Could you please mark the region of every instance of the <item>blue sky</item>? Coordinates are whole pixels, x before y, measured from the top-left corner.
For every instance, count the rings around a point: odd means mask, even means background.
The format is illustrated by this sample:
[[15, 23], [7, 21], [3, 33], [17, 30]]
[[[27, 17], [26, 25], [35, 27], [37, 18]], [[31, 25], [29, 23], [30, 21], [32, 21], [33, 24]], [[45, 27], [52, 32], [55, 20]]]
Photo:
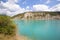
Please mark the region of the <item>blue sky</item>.
[[[17, 4], [24, 8], [26, 8], [26, 6], [32, 7], [33, 5], [40, 4], [44, 4], [49, 6], [50, 7], [51, 7], [60, 3], [60, 1], [54, 0], [50, 0], [51, 1], [48, 3], [46, 2], [49, 1], [49, 0], [18, 0]], [[9, 0], [2, 0], [0, 1], [6, 2]]]
[[45, 4], [51, 7], [52, 6], [57, 4], [60, 3], [60, 1], [54, 0], [53, 0], [48, 3], [47, 2], [46, 4], [47, 0], [22, 0], [17, 3], [20, 4], [22, 7], [25, 6], [23, 7], [30, 6], [30, 7], [37, 4]]
[[[3, 4], [1, 5], [0, 6], [4, 6], [6, 8], [1, 10], [4, 10], [6, 9], [8, 11], [8, 15], [10, 15], [18, 13], [26, 11], [60, 11], [60, 0], [0, 0], [2, 2], [0, 4]], [[1, 8], [0, 7], [0, 9], [1, 9]], [[11, 13], [12, 14], [10, 14], [10, 13]]]

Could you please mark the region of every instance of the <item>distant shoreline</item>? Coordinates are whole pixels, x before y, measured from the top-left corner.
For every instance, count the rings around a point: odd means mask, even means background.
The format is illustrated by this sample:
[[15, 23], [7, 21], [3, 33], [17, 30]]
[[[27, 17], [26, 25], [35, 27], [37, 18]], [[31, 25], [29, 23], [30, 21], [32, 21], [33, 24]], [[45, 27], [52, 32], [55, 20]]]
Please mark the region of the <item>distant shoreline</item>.
[[60, 13], [58, 12], [24, 12], [26, 13], [19, 14], [12, 17], [12, 19], [16, 19], [23, 20], [55, 20], [53, 19], [58, 20], [60, 20]]

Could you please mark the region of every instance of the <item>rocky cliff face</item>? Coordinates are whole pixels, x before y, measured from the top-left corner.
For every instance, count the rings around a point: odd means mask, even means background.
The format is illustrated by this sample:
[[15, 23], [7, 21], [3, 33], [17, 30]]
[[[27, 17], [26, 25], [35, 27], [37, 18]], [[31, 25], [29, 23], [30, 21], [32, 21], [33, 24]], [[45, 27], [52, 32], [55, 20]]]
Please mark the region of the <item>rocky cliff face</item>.
[[[12, 19], [21, 19], [19, 20], [23, 19], [23, 20], [27, 19], [40, 20], [45, 20], [56, 19], [60, 19], [59, 16], [60, 18], [60, 13], [59, 15], [60, 12], [25, 12], [24, 14], [20, 15], [21, 14], [15, 15], [16, 16]], [[23, 16], [22, 17], [22, 15], [23, 15]], [[55, 17], [56, 17], [56, 18], [55, 19]]]

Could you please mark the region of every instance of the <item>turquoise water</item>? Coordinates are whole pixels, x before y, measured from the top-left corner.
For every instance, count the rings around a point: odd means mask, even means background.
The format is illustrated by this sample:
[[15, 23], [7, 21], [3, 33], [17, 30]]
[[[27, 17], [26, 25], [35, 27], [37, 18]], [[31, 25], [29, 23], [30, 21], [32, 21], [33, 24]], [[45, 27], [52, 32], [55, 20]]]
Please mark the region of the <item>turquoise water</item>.
[[16, 25], [17, 23], [18, 33], [21, 35], [26, 36], [32, 39], [33, 40], [60, 40], [60, 20], [15, 20]]

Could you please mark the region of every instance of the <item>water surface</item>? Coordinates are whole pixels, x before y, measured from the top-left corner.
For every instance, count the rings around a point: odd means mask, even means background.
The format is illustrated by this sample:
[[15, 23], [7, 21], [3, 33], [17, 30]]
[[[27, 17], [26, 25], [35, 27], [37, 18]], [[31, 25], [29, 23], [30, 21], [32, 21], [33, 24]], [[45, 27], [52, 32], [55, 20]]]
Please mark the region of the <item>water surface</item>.
[[18, 33], [21, 35], [26, 36], [32, 39], [33, 40], [60, 40], [60, 20], [15, 20], [16, 25], [17, 23]]

